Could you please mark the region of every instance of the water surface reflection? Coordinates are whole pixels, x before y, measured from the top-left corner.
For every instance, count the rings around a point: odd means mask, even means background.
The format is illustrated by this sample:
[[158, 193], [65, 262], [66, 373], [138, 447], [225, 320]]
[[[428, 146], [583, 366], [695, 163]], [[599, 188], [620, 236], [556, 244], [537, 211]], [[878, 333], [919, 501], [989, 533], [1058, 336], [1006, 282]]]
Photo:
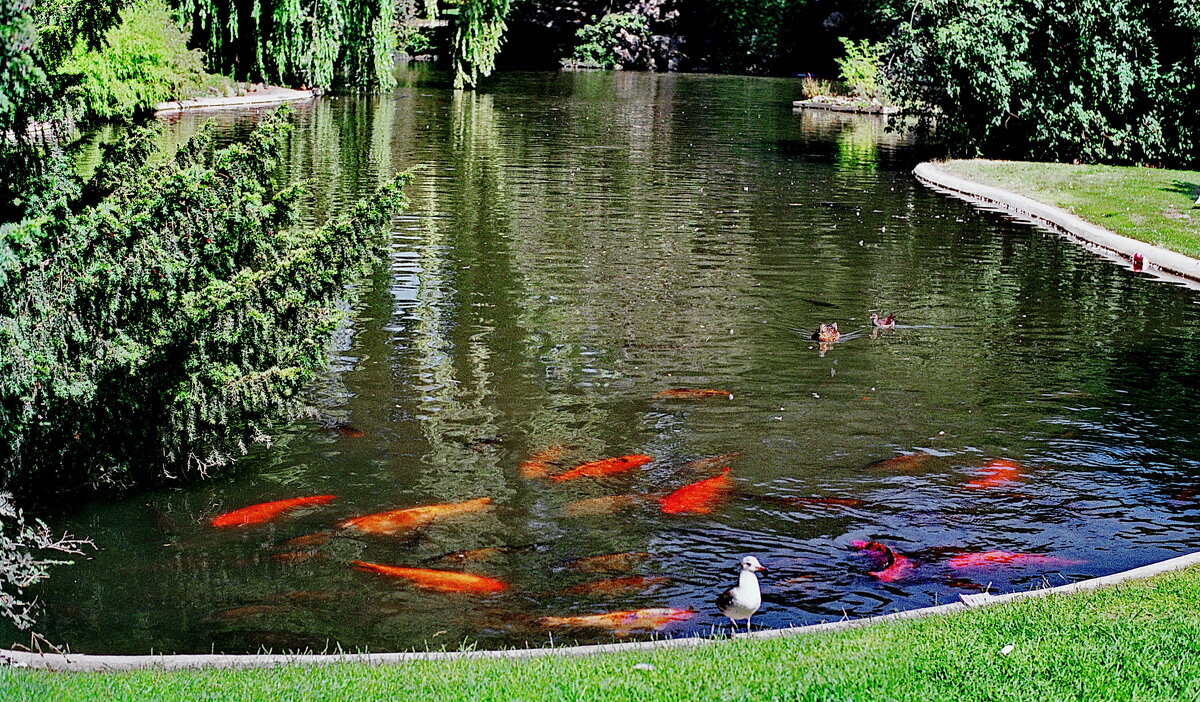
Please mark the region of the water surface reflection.
[[[1200, 379], [1200, 314], [1193, 293], [1116, 268], [1057, 238], [928, 192], [908, 176], [914, 154], [872, 118], [790, 112], [794, 81], [725, 77], [587, 73], [502, 75], [484, 91], [454, 94], [414, 72], [395, 95], [381, 98], [334, 96], [300, 107], [286, 169], [310, 181], [308, 221], [322, 221], [403, 168], [419, 166], [410, 212], [396, 220], [383, 265], [353, 293], [352, 318], [336, 336], [334, 368], [312, 391], [324, 419], [290, 427], [228, 479], [88, 506], [63, 524], [101, 545], [94, 559], [59, 572], [42, 593], [47, 634], [79, 651], [118, 652], [281, 649], [333, 645], [376, 650], [548, 643], [538, 618], [650, 607], [695, 608], [699, 616], [667, 626], [668, 633], [704, 633], [722, 622], [711, 603], [744, 553], [774, 567], [757, 625], [776, 627], [929, 605], [988, 584], [1005, 591], [1112, 572], [1188, 551], [1200, 533], [1195, 387]], [[323, 541], [286, 545], [356, 514], [487, 496], [496, 508], [395, 539], [339, 531]], [[510, 584], [507, 594], [479, 597], [430, 593], [351, 569], [350, 560], [425, 567], [478, 548], [489, 555], [448, 561]], [[705, 476], [680, 467], [691, 460], [738, 451], [730, 473], [738, 492], [711, 515], [665, 515], [651, 498], [572, 504], [615, 495], [658, 495]], [[652, 464], [611, 478], [553, 483], [519, 476], [520, 461], [553, 445], [569, 445], [578, 461], [628, 454], [651, 454]], [[304, 494], [337, 494], [334, 503], [259, 527], [218, 532], [206, 520], [224, 510]], [[885, 583], [867, 573], [878, 565], [850, 547], [857, 540], [885, 542], [916, 561], [912, 576]], [[1070, 566], [1029, 562], [964, 573], [951, 565], [954, 555], [974, 551], [1038, 553], [1081, 562]], [[807, 335], [822, 321], [865, 332], [870, 311], [898, 313], [900, 329], [848, 337], [822, 353]], [[993, 489], [967, 489], [988, 459], [1019, 462], [1020, 478]], [[607, 553], [647, 554], [617, 572], [580, 572], [571, 560]], [[670, 387], [725, 388], [734, 399], [688, 402], [654, 397]], [[255, 113], [212, 114], [224, 139], [249, 129]], [[882, 459], [915, 452], [934, 457], [906, 471], [866, 467]], [[202, 118], [186, 115], [168, 126], [169, 141], [192, 134]], [[554, 639], [606, 640], [605, 633], [557, 632]], [[641, 576], [645, 588], [588, 582]], [[327, 429], [347, 421], [365, 434], [357, 438]]]

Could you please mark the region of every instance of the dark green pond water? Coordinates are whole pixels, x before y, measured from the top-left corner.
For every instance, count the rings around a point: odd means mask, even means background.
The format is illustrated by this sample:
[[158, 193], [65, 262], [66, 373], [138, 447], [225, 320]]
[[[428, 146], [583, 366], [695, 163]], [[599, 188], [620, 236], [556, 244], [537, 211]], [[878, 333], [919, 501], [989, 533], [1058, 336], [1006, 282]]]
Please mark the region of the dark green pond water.
[[[336, 337], [332, 371], [312, 389], [320, 417], [281, 432], [221, 480], [86, 505], [53, 526], [93, 538], [99, 548], [87, 561], [57, 571], [41, 591], [44, 633], [78, 652], [242, 652], [268, 648], [426, 649], [612, 640], [607, 630], [547, 629], [538, 618], [656, 607], [692, 608], [697, 614], [658, 635], [705, 634], [726, 623], [711, 603], [747, 553], [771, 567], [756, 627], [775, 627], [870, 615], [946, 602], [990, 584], [995, 593], [1110, 573], [1193, 550], [1200, 534], [1200, 430], [1195, 422], [1200, 371], [1200, 307], [1193, 292], [1122, 269], [1054, 236], [930, 192], [909, 176], [918, 154], [876, 119], [792, 112], [798, 81], [682, 75], [511, 73], [478, 92], [455, 95], [424, 73], [410, 73], [396, 94], [380, 98], [332, 96], [301, 107], [287, 168], [312, 184], [304, 206], [312, 222], [330, 217], [398, 170], [420, 165], [409, 212], [395, 221], [384, 265], [347, 296], [350, 318]], [[729, 466], [738, 491], [709, 514], [666, 515], [651, 498], [608, 514], [572, 516], [568, 502], [607, 495], [665, 493], [714, 473], [681, 468], [690, 460], [737, 451]], [[490, 497], [495, 508], [394, 538], [336, 531], [321, 544], [281, 545], [358, 514]], [[560, 469], [607, 456], [648, 453], [655, 461], [627, 474], [557, 483], [521, 478], [517, 466], [527, 456], [557, 443], [577, 447]], [[350, 561], [464, 570], [502, 579], [509, 591], [489, 596], [436, 593], [352, 569]], [[332, 503], [240, 529], [215, 529], [211, 517], [249, 504], [316, 494], [337, 495]], [[182, 139], [211, 117], [224, 139], [247, 131], [259, 112], [217, 113], [170, 121], [167, 139]], [[916, 569], [889, 583], [871, 575], [881, 565], [849, 544], [876, 539], [912, 559]], [[615, 552], [648, 552], [629, 572], [583, 573], [566, 566], [571, 559]], [[954, 556], [987, 550], [1039, 554], [1077, 563], [1034, 559], [973, 569], [955, 568]], [[564, 592], [596, 579], [653, 575], [646, 592]], [[1019, 463], [1017, 480], [969, 490], [992, 458]], [[726, 389], [733, 400], [661, 400], [654, 393], [676, 387]], [[836, 321], [849, 338], [824, 350], [807, 337], [819, 323]], [[911, 452], [934, 457], [909, 471], [868, 466], [873, 462]], [[490, 558], [445, 566], [442, 553], [505, 546]], [[867, 314], [896, 311], [901, 327], [871, 336]], [[786, 504], [789, 497], [850, 499], [850, 505]], [[340, 421], [362, 430], [357, 438], [327, 428]]]

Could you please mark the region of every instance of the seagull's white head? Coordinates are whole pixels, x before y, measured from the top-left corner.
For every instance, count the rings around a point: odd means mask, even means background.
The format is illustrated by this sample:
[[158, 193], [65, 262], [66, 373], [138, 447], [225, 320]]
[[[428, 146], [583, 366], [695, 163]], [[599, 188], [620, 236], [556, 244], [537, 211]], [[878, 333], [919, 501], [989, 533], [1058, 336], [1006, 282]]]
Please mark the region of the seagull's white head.
[[739, 568], [740, 572], [755, 572], [768, 570], [753, 556], [746, 556], [741, 560]]

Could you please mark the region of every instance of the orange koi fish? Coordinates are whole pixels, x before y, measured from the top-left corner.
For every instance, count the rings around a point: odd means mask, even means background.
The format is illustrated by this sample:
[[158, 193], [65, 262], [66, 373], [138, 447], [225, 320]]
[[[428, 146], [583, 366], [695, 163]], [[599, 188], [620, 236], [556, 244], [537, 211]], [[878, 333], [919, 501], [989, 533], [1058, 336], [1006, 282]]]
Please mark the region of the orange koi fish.
[[692, 388], [676, 388], [660, 391], [653, 396], [658, 399], [704, 399], [720, 397], [731, 400], [734, 399], [734, 395], [727, 391], [714, 389]]
[[222, 514], [212, 519], [209, 523], [215, 527], [231, 527], [244, 526], [266, 522], [277, 518], [285, 512], [299, 507], [317, 504], [325, 504], [337, 498], [333, 495], [319, 495], [304, 497], [292, 498], [253, 505]]
[[566, 452], [573, 449], [572, 447], [557, 445], [552, 445], [529, 456], [517, 466], [521, 478], [533, 479], [546, 477], [552, 469], [556, 467], [557, 463]]
[[658, 576], [630, 576], [586, 583], [565, 589], [559, 594], [579, 596], [621, 596], [637, 594], [647, 592], [670, 581], [668, 577]]
[[683, 513], [704, 514], [711, 513], [716, 507], [718, 502], [735, 488], [733, 482], [728, 476], [730, 468], [726, 467], [721, 474], [686, 485], [667, 495], [661, 502], [661, 512], [668, 514], [679, 514]]
[[570, 517], [581, 516], [592, 516], [612, 514], [621, 510], [628, 509], [653, 499], [652, 495], [626, 494], [577, 500], [564, 505], [560, 512], [562, 516]]
[[483, 511], [492, 504], [492, 498], [479, 498], [465, 502], [438, 504], [393, 510], [347, 519], [338, 525], [344, 528], [351, 528], [365, 533], [387, 535], [393, 535], [401, 531], [422, 527], [437, 519]]
[[697, 459], [684, 464], [681, 468], [684, 470], [697, 471], [702, 471], [724, 467], [731, 461], [743, 455], [743, 452], [732, 452], [719, 455]]
[[588, 572], [592, 573], [618, 571], [628, 571], [638, 564], [651, 558], [651, 554], [647, 552], [625, 552], [621, 553], [602, 554], [576, 559], [568, 562], [565, 566], [578, 572]]
[[911, 560], [895, 552], [892, 548], [874, 541], [853, 541], [849, 544], [854, 548], [872, 553], [885, 558], [885, 565], [882, 570], [874, 571], [868, 571], [870, 575], [883, 582], [893, 582], [909, 575], [915, 567]]
[[595, 628], [608, 629], [614, 633], [623, 635], [639, 631], [654, 631], [673, 621], [684, 621], [695, 616], [695, 612], [691, 610], [672, 608], [647, 608], [643, 609], [619, 611], [590, 615], [558, 617], [549, 616], [540, 618], [537, 623], [544, 627]]
[[361, 438], [365, 437], [365, 432], [349, 424], [341, 424], [334, 426], [337, 433], [343, 436], [351, 438]]
[[949, 559], [948, 563], [949, 567], [959, 569], [1028, 564], [1050, 565], [1054, 566], [1077, 565], [1085, 561], [1068, 559], [1036, 554], [1006, 552], [1002, 551], [990, 551], [986, 552], [960, 554]]
[[502, 581], [487, 577], [451, 571], [384, 565], [355, 560], [350, 562], [358, 570], [406, 580], [419, 587], [433, 591], [475, 594], [486, 594], [504, 591], [507, 587]]
[[551, 481], [559, 482], [580, 477], [601, 477], [634, 469], [652, 461], [654, 457], [647, 455], [627, 455], [585, 463], [559, 475], [551, 476]]
[[981, 468], [982, 477], [962, 485], [964, 489], [987, 489], [1000, 486], [1019, 480], [1021, 468], [1020, 464], [1003, 459], [997, 459], [986, 462]]
[[902, 455], [870, 463], [865, 467], [869, 469], [882, 469], [904, 471], [913, 470], [920, 467], [932, 458], [932, 455], [924, 453], [916, 453], [912, 454]]

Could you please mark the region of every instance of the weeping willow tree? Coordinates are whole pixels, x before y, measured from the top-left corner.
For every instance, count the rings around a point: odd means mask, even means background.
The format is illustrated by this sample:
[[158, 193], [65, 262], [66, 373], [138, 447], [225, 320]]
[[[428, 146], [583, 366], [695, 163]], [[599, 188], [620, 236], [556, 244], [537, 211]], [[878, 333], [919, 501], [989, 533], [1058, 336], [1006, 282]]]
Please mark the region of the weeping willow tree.
[[180, 21], [191, 22], [194, 41], [207, 52], [211, 69], [243, 79], [263, 80], [279, 84], [324, 87], [343, 85], [383, 91], [393, 86], [392, 61], [411, 28], [405, 21], [417, 17], [433, 19], [440, 14], [451, 23], [448, 51], [456, 88], [474, 87], [480, 78], [490, 74], [505, 33], [510, 0], [462, 0], [440, 4], [434, 0], [175, 0]]
[[239, 79], [261, 79], [272, 83], [326, 87], [336, 84], [383, 90], [393, 86], [392, 64], [401, 25], [396, 21], [396, 0], [178, 0], [177, 9], [181, 20], [190, 21], [193, 28], [193, 39], [203, 47], [213, 70], [230, 73]]
[[495, 58], [503, 41], [507, 25], [505, 20], [510, 8], [510, 0], [464, 0], [460, 5], [457, 19], [454, 23], [454, 33], [452, 49], [454, 78], [454, 88], [459, 89], [466, 87], [473, 88], [481, 77], [487, 77], [495, 67]]

